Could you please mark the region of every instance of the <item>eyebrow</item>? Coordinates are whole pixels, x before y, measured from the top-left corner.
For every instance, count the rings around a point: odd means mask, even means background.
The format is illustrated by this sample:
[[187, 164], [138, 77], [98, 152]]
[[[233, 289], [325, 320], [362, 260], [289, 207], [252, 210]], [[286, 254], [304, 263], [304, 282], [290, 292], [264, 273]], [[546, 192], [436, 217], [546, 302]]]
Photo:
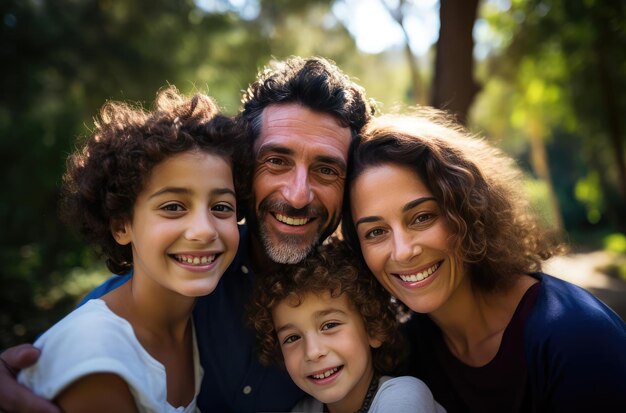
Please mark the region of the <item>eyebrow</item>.
[[[433, 201], [437, 200], [433, 197], [422, 197], [411, 201], [405, 204], [402, 209], [402, 212], [406, 212], [425, 202], [429, 201]], [[360, 224], [381, 221], [383, 217], [377, 216], [368, 216], [358, 219], [355, 223], [355, 227], [358, 227]]]
[[[346, 312], [342, 310], [335, 308], [330, 308], [324, 310], [318, 311], [314, 313], [314, 318], [318, 319], [329, 315], [330, 314], [337, 313], [341, 315], [346, 315]], [[276, 329], [276, 333], [277, 335], [283, 331], [295, 327], [292, 323], [288, 323]]]
[[[259, 149], [257, 157], [269, 153], [274, 153], [291, 156], [295, 156], [295, 151], [291, 149], [281, 145], [272, 143], [263, 144]], [[333, 156], [325, 155], [319, 155], [314, 158], [315, 162], [319, 162], [334, 165], [341, 169], [344, 172], [347, 168], [346, 161], [342, 158]]]
[[[148, 199], [151, 199], [164, 194], [173, 194], [188, 195], [192, 193], [190, 189], [182, 187], [165, 187], [161, 189], [150, 195]], [[223, 187], [225, 188], [216, 188], [211, 190], [210, 194], [214, 196], [220, 195], [229, 194], [236, 196], [235, 192], [230, 188]]]

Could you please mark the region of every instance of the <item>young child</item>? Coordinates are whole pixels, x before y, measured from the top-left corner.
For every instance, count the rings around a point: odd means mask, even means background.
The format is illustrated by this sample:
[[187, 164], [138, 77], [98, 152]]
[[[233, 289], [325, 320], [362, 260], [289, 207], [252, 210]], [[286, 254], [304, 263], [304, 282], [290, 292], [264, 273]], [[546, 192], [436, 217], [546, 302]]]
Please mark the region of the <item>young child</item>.
[[40, 395], [53, 400], [66, 412], [194, 412], [202, 376], [191, 315], [197, 297], [211, 293], [235, 255], [239, 243], [233, 170], [245, 152], [232, 121], [220, 114], [211, 98], [198, 93], [188, 100], [172, 86], [158, 93], [154, 110], [147, 112], [123, 103], [109, 102], [102, 107], [93, 133], [81, 148], [69, 157], [64, 183], [62, 208], [65, 216], [105, 257], [108, 268], [115, 274], [134, 273], [129, 281], [98, 299], [89, 300], [52, 327], [34, 343], [43, 350], [36, 365], [21, 372], [19, 380]]
[[385, 375], [393, 371], [402, 358], [403, 344], [398, 328], [397, 313], [392, 306], [389, 295], [369, 273], [363, 270], [342, 241], [334, 239], [322, 246], [300, 264], [285, 266], [284, 270], [260, 278], [250, 313], [260, 345], [260, 360], [266, 364], [273, 362], [283, 363], [294, 382], [310, 396], [302, 400], [293, 408], [293, 412], [425, 412], [444, 412], [424, 383], [413, 377], [390, 377]]

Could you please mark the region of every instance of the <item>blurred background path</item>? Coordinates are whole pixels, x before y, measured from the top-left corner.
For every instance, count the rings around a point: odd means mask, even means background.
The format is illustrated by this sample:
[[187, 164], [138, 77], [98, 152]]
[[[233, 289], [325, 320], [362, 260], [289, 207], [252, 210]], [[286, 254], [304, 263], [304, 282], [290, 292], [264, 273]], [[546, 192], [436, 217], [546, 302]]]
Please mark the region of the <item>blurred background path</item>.
[[554, 276], [568, 281], [585, 288], [605, 303], [620, 315], [623, 320], [626, 320], [626, 281], [616, 276], [607, 275], [603, 270], [610, 267], [618, 259], [618, 255], [605, 251], [596, 251], [588, 253], [575, 253], [564, 256], [555, 257], [548, 261], [544, 266], [544, 272]]

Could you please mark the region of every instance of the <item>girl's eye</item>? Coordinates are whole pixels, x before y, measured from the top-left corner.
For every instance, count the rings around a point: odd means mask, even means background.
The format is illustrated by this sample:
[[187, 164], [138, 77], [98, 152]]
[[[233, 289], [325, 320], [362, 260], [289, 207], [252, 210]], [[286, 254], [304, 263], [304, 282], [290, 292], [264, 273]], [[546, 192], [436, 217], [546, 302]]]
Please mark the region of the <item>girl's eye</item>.
[[283, 340], [283, 344], [287, 344], [292, 343], [298, 340], [300, 337], [296, 335], [290, 335]]
[[217, 212], [233, 212], [234, 210], [234, 209], [231, 205], [227, 204], [216, 204], [212, 209]]
[[161, 211], [162, 210], [170, 212], [180, 212], [184, 211], [184, 209], [182, 205], [175, 203], [170, 203], [172, 204], [167, 204], [161, 207]]

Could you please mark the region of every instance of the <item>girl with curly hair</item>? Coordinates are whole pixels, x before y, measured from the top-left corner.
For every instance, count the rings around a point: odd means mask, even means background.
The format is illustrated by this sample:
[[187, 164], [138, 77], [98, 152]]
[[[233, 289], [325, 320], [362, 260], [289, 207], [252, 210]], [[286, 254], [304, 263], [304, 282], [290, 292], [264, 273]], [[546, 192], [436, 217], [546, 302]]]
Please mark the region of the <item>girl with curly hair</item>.
[[286, 266], [279, 271], [259, 279], [250, 310], [250, 318], [258, 336], [260, 360], [265, 364], [275, 363], [284, 364], [294, 383], [311, 396], [304, 398], [293, 408], [293, 412], [443, 412], [424, 383], [413, 377], [388, 377], [401, 361], [404, 348], [397, 321], [398, 312], [388, 294], [355, 258], [343, 241], [331, 239], [298, 264]]
[[197, 297], [212, 293], [237, 251], [238, 243], [236, 187], [233, 171], [242, 166], [239, 156], [245, 147], [232, 121], [221, 114], [211, 98], [200, 93], [186, 99], [173, 86], [158, 92], [154, 109], [148, 112], [121, 102], [108, 102], [102, 107], [93, 132], [79, 149], [69, 157], [64, 180], [62, 210], [66, 219], [104, 256], [108, 268], [115, 274], [133, 273], [128, 281], [100, 298], [87, 301], [43, 334], [34, 344], [42, 350], [38, 363], [20, 373], [19, 380], [43, 397], [53, 400], [66, 412], [194, 412], [202, 377], [191, 314]]
[[435, 398], [450, 412], [533, 412], [626, 411], [626, 326], [619, 316], [585, 290], [541, 272], [541, 263], [562, 249], [560, 244], [539, 226], [523, 194], [521, 177], [512, 159], [484, 141], [470, 135], [440, 112], [424, 109], [411, 116], [384, 115], [368, 124], [360, 142], [353, 145], [342, 222], [344, 236], [381, 284], [398, 300], [415, 312], [405, 327], [410, 343], [410, 373], [423, 380], [432, 390]]

